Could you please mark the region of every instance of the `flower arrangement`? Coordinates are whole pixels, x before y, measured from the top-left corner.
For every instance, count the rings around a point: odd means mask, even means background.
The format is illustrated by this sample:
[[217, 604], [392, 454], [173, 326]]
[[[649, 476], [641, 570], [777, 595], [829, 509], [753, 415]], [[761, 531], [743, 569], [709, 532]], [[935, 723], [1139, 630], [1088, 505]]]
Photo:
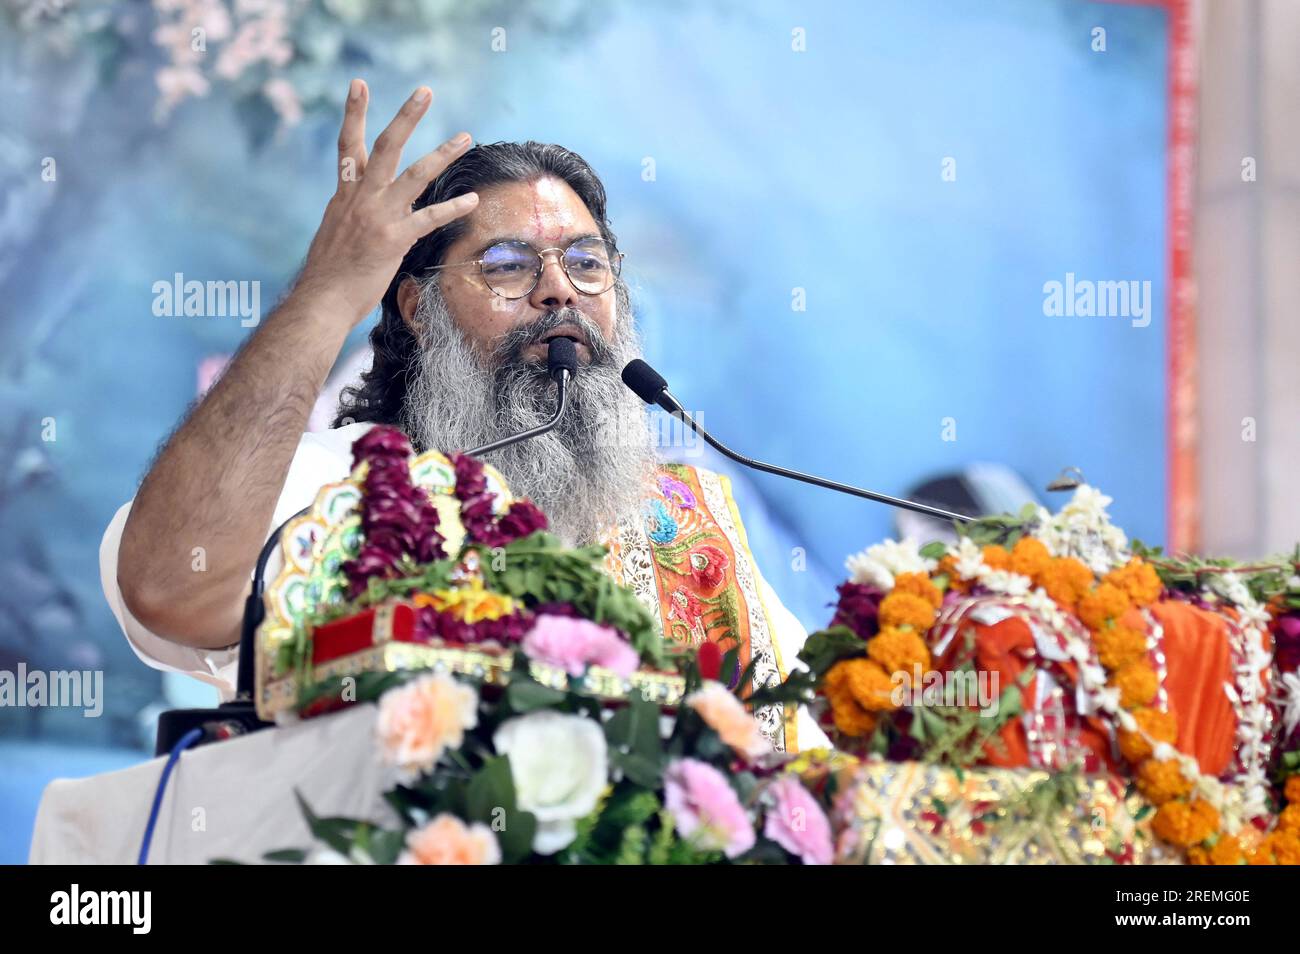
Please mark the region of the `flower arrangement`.
[[[317, 817], [304, 801], [301, 805], [318, 847], [271, 853], [268, 860], [443, 864], [550, 863], [829, 863], [834, 855], [830, 824], [822, 807], [764, 738], [751, 708], [786, 698], [778, 685], [740, 698], [716, 678], [737, 669], [738, 651], [667, 654], [646, 609], [599, 569], [603, 548], [566, 549], [546, 532], [546, 517], [528, 500], [503, 503], [478, 461], [460, 454], [449, 457], [454, 480], [449, 497], [439, 498], [412, 480], [411, 447], [397, 430], [376, 426], [355, 443], [353, 482], [360, 487], [356, 533], [338, 566], [337, 597], [306, 616], [276, 652], [280, 670], [298, 672], [305, 688], [295, 700], [305, 715], [347, 703], [376, 702], [375, 745], [393, 783], [386, 797], [397, 821], [386, 827], [355, 819]], [[390, 621], [399, 610], [406, 612], [408, 644], [501, 660], [498, 669], [433, 664], [346, 668], [324, 679], [307, 679], [326, 637], [367, 635], [381, 617]], [[628, 679], [667, 666], [680, 687], [679, 699], [655, 698]], [[619, 684], [615, 693], [593, 691], [600, 681]]]
[[[607, 683], [620, 685], [638, 674], [659, 673], [674, 680], [682, 660], [670, 657], [650, 615], [631, 591], [616, 584], [602, 569], [603, 547], [567, 548], [546, 531], [547, 519], [530, 500], [507, 500], [490, 488], [483, 463], [464, 454], [447, 457], [450, 491], [442, 496], [412, 479], [412, 447], [400, 430], [375, 426], [354, 443], [353, 517], [321, 527], [318, 516], [303, 518], [318, 551], [322, 531], [337, 543], [332, 555], [317, 554], [312, 588], [319, 599], [293, 620], [290, 638], [264, 638], [265, 684], [293, 677], [296, 686], [288, 698], [305, 715], [334, 708], [340, 700], [317, 684], [325, 677], [459, 660], [471, 668], [494, 667], [503, 680], [514, 667], [514, 654], [533, 663], [533, 675], [551, 683], [590, 680], [597, 674]], [[399, 646], [404, 653], [396, 663], [376, 659], [372, 650]], [[279, 580], [271, 596], [288, 588]]]
[[[1026, 726], [1031, 762], [1059, 773], [1110, 770], [1128, 778], [1147, 803], [1153, 833], [1197, 863], [1270, 863], [1299, 858], [1294, 804], [1276, 813], [1282, 792], [1289, 801], [1300, 793], [1297, 725], [1300, 721], [1300, 580], [1295, 557], [1247, 567], [1224, 561], [1175, 560], [1126, 537], [1107, 517], [1108, 497], [1083, 484], [1057, 515], [1032, 505], [1019, 515], [981, 519], [961, 528], [957, 543], [919, 546], [906, 541], [878, 544], [849, 559], [832, 624], [810, 637], [800, 657], [810, 669], [796, 678], [815, 687], [817, 711], [838, 747], [867, 756], [924, 761], [957, 767], [1024, 764], [1023, 753], [1006, 751], [1017, 721]], [[1222, 618], [1231, 677], [1222, 687], [1236, 722], [1231, 763], [1223, 773], [1204, 772], [1196, 756], [1180, 749], [1180, 720], [1167, 695], [1169, 654], [1156, 607], [1169, 601], [1183, 601]], [[991, 672], [1005, 685], [994, 706], [917, 691], [931, 683], [950, 688], [954, 678]], [[998, 626], [1012, 616], [1025, 621], [1019, 629]], [[1025, 701], [1038, 702], [1032, 720]]]
[[[394, 784], [385, 795], [397, 821], [389, 827], [349, 818], [320, 818], [299, 800], [317, 847], [271, 852], [268, 861], [424, 864], [603, 864], [830, 863], [834, 857], [831, 825], [817, 797], [786, 767], [787, 757], [771, 751], [745, 701], [689, 665], [685, 702], [670, 716], [639, 695], [614, 709], [577, 689], [559, 690], [535, 682], [520, 668], [501, 694], [468, 675], [413, 671], [369, 675], [358, 686], [357, 701], [377, 700], [376, 746]], [[552, 646], [570, 640], [582, 647], [590, 638], [587, 621], [569, 616], [547, 636]]]

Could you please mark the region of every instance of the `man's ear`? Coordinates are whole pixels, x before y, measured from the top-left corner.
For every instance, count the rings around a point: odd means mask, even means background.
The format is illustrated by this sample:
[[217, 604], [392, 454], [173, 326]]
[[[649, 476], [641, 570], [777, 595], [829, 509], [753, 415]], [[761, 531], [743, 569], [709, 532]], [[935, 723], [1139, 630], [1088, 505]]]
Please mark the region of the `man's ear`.
[[420, 293], [420, 287], [414, 279], [407, 277], [401, 283], [397, 291], [397, 301], [398, 309], [404, 322], [414, 335], [418, 336], [418, 330], [415, 319]]

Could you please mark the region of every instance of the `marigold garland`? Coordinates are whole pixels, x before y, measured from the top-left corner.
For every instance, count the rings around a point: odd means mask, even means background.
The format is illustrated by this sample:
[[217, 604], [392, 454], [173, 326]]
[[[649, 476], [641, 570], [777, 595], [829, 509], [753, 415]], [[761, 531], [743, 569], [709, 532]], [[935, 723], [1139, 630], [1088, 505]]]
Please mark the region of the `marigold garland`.
[[925, 632], [932, 626], [936, 617], [936, 609], [926, 598], [905, 592], [893, 592], [881, 601], [879, 616], [881, 628], [907, 626], [919, 632]]
[[1189, 802], [1171, 799], [1160, 807], [1152, 823], [1153, 830], [1158, 837], [1172, 844], [1186, 848], [1202, 843], [1217, 831], [1220, 823], [1219, 812], [1205, 799], [1196, 799]]
[[943, 595], [940, 589], [923, 573], [901, 573], [896, 576], [893, 594], [909, 594], [925, 600], [937, 611], [942, 605]]
[[875, 664], [863, 658], [840, 661], [826, 673], [823, 685], [826, 696], [831, 705], [833, 719], [838, 730], [848, 736], [857, 737], [873, 732], [877, 724], [875, 715], [862, 706], [854, 694], [850, 679], [854, 670], [861, 667], [880, 668]]
[[[894, 710], [890, 691], [899, 673], [932, 666], [926, 635], [954, 594], [988, 593], [1021, 599], [1055, 630], [1052, 603], [1082, 622], [1091, 638], [1085, 643], [1066, 633], [1063, 648], [1078, 667], [1078, 685], [1097, 710], [1117, 723], [1117, 745], [1139, 790], [1157, 809], [1151, 825], [1158, 838], [1183, 849], [1193, 864], [1300, 863], [1300, 773], [1284, 781], [1285, 797], [1290, 804], [1277, 818], [1274, 830], [1265, 836], [1244, 821], [1260, 821], [1261, 786], [1255, 781], [1249, 805], [1238, 804], [1218, 779], [1204, 775], [1194, 759], [1177, 749], [1179, 726], [1174, 713], [1158, 707], [1162, 680], [1149, 656], [1157, 647], [1133, 610], [1142, 610], [1149, 626], [1158, 626], [1147, 609], [1165, 596], [1167, 566], [1138, 545], [1130, 550], [1122, 533], [1113, 532], [1102, 509], [1099, 521], [1092, 511], [1110, 501], [1089, 488], [1077, 491], [1070, 519], [1086, 518], [1087, 527], [1052, 525], [1050, 513], [1038, 507], [1041, 533], [1029, 526], [1009, 548], [968, 533], [944, 552], [909, 552], [900, 544], [876, 547], [860, 556], [867, 569], [852, 569], [856, 580], [877, 595], [879, 632], [863, 637], [867, 657], [839, 661], [825, 676], [826, 693], [837, 730], [858, 736], [876, 730], [881, 714]], [[1224, 577], [1203, 587], [1209, 603], [1236, 607], [1248, 628], [1287, 610], [1276, 600], [1264, 610], [1229, 570], [1205, 568]]]
[[1053, 561], [1050, 553], [1042, 542], [1033, 537], [1026, 536], [1017, 541], [1011, 552], [1010, 567], [1011, 571], [1028, 577], [1036, 583]]
[[1035, 581], [1054, 600], [1063, 607], [1072, 611], [1083, 596], [1091, 590], [1094, 580], [1092, 571], [1078, 559], [1071, 557], [1058, 557], [1052, 559], [1048, 565], [1041, 571]]
[[930, 653], [923, 638], [915, 631], [886, 626], [867, 645], [868, 657], [878, 663], [886, 673], [906, 673], [909, 677], [919, 668], [922, 673], [929, 671], [931, 664]]
[[1117, 670], [1144, 658], [1147, 652], [1147, 638], [1145, 633], [1127, 626], [1117, 624], [1100, 629], [1093, 633], [1093, 643], [1102, 665], [1109, 670]]
[[1179, 764], [1174, 760], [1161, 760], [1149, 757], [1138, 765], [1135, 774], [1137, 786], [1146, 799], [1155, 805], [1159, 806], [1173, 799], [1180, 798], [1190, 793], [1194, 783], [1184, 775]]
[[1104, 628], [1109, 621], [1118, 619], [1130, 608], [1131, 603], [1126, 592], [1112, 583], [1103, 582], [1087, 593], [1078, 601], [1077, 615], [1087, 628], [1095, 632]]
[[1153, 567], [1138, 558], [1133, 558], [1126, 565], [1110, 572], [1104, 578], [1104, 582], [1123, 590], [1132, 604], [1139, 607], [1150, 606], [1159, 598], [1162, 588], [1162, 584], [1158, 575]]
[[1120, 703], [1123, 708], [1130, 709], [1149, 705], [1155, 698], [1159, 690], [1159, 679], [1153, 668], [1146, 661], [1140, 660], [1128, 664], [1113, 672], [1111, 684], [1120, 690]]
[[1175, 717], [1169, 712], [1141, 706], [1131, 712], [1137, 724], [1138, 731], [1120, 731], [1118, 738], [1121, 753], [1128, 762], [1136, 764], [1152, 756], [1153, 752], [1152, 742], [1161, 742], [1172, 745], [1177, 741], [1177, 727]]

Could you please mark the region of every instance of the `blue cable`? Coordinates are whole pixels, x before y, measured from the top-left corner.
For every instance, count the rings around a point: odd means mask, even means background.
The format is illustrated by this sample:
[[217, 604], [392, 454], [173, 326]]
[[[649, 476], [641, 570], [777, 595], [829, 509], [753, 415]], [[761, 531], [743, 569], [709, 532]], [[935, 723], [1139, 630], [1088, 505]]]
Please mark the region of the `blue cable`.
[[137, 864], [146, 865], [152, 838], [169, 777], [174, 766], [183, 751], [189, 748], [202, 738], [204, 729], [196, 727], [188, 732], [173, 746], [160, 778], [143, 838]]

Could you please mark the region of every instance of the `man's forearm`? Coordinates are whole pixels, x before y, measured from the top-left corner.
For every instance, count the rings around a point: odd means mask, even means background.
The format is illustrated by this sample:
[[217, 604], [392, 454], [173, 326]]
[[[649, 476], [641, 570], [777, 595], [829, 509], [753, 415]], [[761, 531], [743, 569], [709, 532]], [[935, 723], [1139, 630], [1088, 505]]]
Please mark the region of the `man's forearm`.
[[180, 643], [205, 648], [223, 647], [237, 640], [243, 595], [309, 414], [353, 322], [330, 313], [330, 306], [303, 289], [294, 293], [263, 323], [167, 443], [144, 480], [132, 506], [119, 549], [118, 581], [128, 608], [149, 630]]

